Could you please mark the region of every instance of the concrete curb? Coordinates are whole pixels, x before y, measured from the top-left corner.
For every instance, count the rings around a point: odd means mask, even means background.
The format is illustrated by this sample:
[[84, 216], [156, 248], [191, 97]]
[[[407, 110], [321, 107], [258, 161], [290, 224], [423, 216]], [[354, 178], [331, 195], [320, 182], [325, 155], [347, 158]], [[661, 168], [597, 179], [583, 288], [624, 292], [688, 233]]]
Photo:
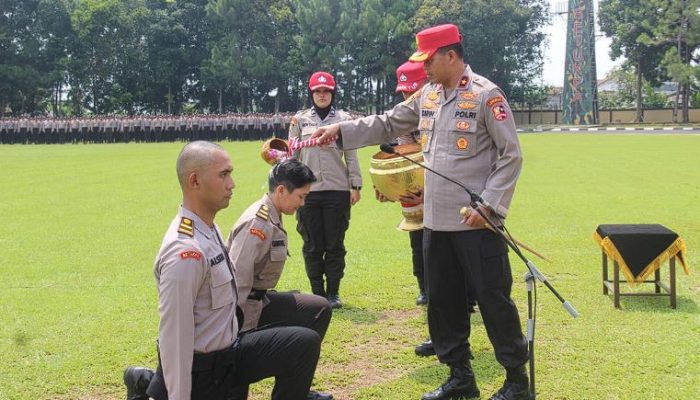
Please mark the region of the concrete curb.
[[700, 131], [700, 127], [696, 126], [689, 127], [687, 126], [675, 126], [671, 127], [667, 126], [632, 127], [623, 127], [617, 126], [615, 127], [541, 127], [529, 129], [519, 128], [518, 127], [517, 132], [628, 132], [661, 131]]

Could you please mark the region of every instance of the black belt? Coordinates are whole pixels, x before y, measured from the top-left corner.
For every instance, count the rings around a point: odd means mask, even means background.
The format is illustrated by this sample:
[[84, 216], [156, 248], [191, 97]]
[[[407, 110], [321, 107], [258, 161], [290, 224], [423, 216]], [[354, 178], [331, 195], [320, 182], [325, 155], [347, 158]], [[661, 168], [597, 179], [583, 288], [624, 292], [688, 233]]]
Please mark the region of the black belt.
[[250, 293], [247, 298], [252, 300], [256, 300], [259, 301], [263, 299], [267, 292], [267, 290], [265, 289], [252, 289]]
[[193, 357], [192, 372], [201, 372], [213, 370], [220, 368], [224, 368], [235, 363], [235, 359], [237, 344], [237, 340], [231, 347], [221, 350], [208, 353], [195, 353]]

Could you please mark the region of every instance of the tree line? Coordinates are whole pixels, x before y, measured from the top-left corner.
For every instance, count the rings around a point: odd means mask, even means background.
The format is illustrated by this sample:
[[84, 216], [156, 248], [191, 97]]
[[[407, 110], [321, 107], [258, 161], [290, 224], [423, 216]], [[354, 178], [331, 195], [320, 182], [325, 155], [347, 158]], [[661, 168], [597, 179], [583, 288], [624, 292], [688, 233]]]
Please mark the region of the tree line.
[[654, 95], [650, 88], [658, 86], [661, 82], [671, 81], [676, 83], [676, 91], [673, 115], [674, 121], [679, 121], [678, 115], [680, 111], [683, 122], [689, 122], [688, 108], [699, 88], [700, 66], [698, 66], [700, 45], [700, 0], [600, 0], [599, 17], [601, 29], [608, 37], [612, 38], [611, 55], [613, 59], [624, 57], [623, 70], [618, 79], [623, 85], [626, 80], [624, 72], [633, 73], [635, 77], [634, 101], [637, 111], [637, 121], [641, 121], [643, 104], [655, 102]]
[[475, 70], [502, 86], [513, 102], [524, 102], [541, 92], [540, 83], [544, 35], [540, 29], [549, 19], [547, 0], [500, 0], [496, 6], [490, 0], [63, 0], [1, 0], [0, 5], [0, 115], [42, 115], [48, 113], [56, 116], [161, 114], [294, 111], [303, 107], [308, 100], [307, 79], [314, 70], [326, 70], [336, 75], [339, 90], [335, 99], [342, 108], [367, 112], [383, 110], [396, 103], [394, 68], [403, 63], [415, 48], [414, 33], [431, 25], [450, 22], [459, 26], [466, 52], [465, 57]]

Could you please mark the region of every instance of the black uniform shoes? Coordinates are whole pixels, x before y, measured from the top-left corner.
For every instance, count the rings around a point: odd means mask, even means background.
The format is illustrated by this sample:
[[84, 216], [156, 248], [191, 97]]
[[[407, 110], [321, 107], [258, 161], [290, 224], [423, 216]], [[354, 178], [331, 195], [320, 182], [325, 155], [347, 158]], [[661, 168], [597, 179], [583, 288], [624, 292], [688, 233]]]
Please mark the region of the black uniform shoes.
[[333, 395], [329, 393], [319, 392], [312, 390], [310, 390], [307, 397], [307, 400], [333, 400]]
[[522, 383], [514, 382], [506, 380], [500, 390], [489, 399], [492, 400], [530, 400], [531, 398], [529, 392], [527, 383]]
[[468, 365], [463, 367], [450, 367], [450, 376], [442, 385], [432, 392], [423, 395], [422, 400], [457, 400], [478, 398], [481, 395], [476, 383], [472, 368]]
[[436, 353], [431, 340], [429, 337], [427, 340], [421, 343], [415, 347], [415, 351], [416, 355], [423, 357], [427, 357], [435, 355]]
[[125, 369], [123, 376], [123, 381], [127, 388], [127, 400], [148, 400], [149, 396], [145, 393], [154, 374], [153, 370], [147, 368], [130, 366]]

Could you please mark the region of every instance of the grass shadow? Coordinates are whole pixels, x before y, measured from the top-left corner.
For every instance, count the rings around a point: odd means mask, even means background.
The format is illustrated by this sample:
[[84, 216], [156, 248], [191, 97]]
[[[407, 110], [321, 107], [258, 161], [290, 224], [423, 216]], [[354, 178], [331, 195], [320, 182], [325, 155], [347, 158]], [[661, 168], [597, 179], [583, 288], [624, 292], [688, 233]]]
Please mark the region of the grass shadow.
[[344, 303], [341, 309], [333, 309], [333, 320], [341, 320], [353, 323], [354, 324], [364, 324], [368, 325], [376, 323], [381, 317], [381, 312], [355, 307], [352, 304]]
[[[645, 312], [651, 312], [665, 314], [672, 313], [695, 314], [700, 313], [700, 309], [694, 299], [688, 296], [677, 296], [677, 308], [673, 309], [670, 305], [670, 300], [668, 297], [648, 296], [621, 296], [620, 303], [620, 310], [624, 311]], [[612, 304], [612, 295], [610, 295], [611, 302]]]

